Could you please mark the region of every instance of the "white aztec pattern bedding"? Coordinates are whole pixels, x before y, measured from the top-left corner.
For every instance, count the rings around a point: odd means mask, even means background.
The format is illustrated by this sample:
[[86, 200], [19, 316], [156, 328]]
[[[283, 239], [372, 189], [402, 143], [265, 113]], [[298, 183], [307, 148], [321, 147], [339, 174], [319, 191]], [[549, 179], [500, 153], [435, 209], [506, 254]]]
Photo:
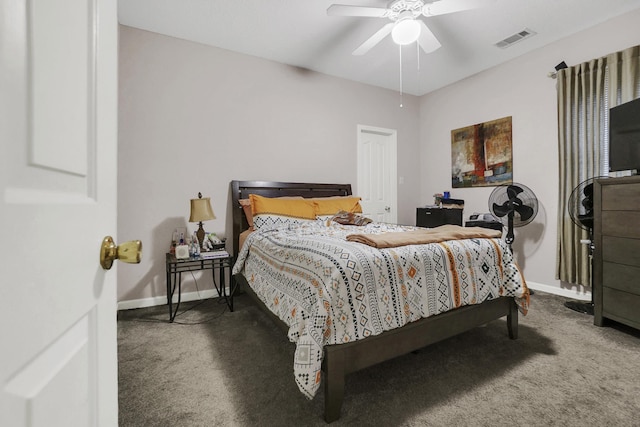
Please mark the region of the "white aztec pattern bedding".
[[410, 322], [466, 305], [475, 304], [502, 296], [515, 296], [519, 307], [526, 314], [528, 290], [507, 246], [501, 239], [469, 239], [422, 245], [405, 246], [380, 250], [366, 245], [346, 241], [346, 235], [353, 233], [372, 233], [416, 229], [412, 227], [375, 223], [363, 227], [345, 226], [333, 223], [329, 227], [322, 221], [309, 221], [303, 224], [284, 226], [279, 229], [261, 230], [251, 233], [244, 244], [232, 273], [242, 273], [261, 300], [290, 327], [287, 337], [296, 344], [294, 375], [299, 388], [308, 398], [312, 398], [319, 388], [324, 345], [346, 343], [400, 327]]

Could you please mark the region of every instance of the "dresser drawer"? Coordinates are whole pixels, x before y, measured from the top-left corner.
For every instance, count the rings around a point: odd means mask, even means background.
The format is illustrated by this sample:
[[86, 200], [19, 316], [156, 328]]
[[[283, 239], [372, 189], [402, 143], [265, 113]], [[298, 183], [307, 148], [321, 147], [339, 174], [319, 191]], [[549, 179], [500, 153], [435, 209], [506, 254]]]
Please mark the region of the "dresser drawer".
[[631, 326], [638, 327], [640, 324], [640, 296], [617, 290], [605, 287], [603, 290], [603, 316], [627, 324]]
[[603, 286], [631, 293], [631, 294], [640, 295], [640, 267], [631, 266], [608, 262], [603, 262], [602, 278]]
[[606, 211], [602, 210], [601, 234], [609, 236], [615, 236], [632, 238], [636, 238], [640, 239], [640, 227], [636, 226], [636, 224], [640, 224], [640, 211], [624, 211], [620, 210], [616, 211]]
[[640, 194], [640, 183], [637, 182], [633, 183], [606, 185], [609, 180], [603, 180], [604, 185], [602, 187], [602, 210], [613, 210], [640, 211], [640, 198], [638, 198], [638, 194]]
[[619, 237], [603, 236], [602, 239], [602, 257], [603, 261], [640, 267], [640, 240], [636, 239], [623, 238]]

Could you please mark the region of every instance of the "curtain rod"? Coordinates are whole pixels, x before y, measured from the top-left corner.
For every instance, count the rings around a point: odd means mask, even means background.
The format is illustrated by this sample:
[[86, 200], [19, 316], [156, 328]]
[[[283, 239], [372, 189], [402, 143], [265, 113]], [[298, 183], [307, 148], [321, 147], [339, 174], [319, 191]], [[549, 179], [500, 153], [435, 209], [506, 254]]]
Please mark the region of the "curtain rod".
[[566, 65], [565, 61], [563, 61], [561, 62], [555, 66], [555, 72], [549, 72], [547, 75], [547, 77], [554, 79], [558, 78], [557, 77], [557, 72], [561, 70], [562, 69], [568, 68], [567, 63]]

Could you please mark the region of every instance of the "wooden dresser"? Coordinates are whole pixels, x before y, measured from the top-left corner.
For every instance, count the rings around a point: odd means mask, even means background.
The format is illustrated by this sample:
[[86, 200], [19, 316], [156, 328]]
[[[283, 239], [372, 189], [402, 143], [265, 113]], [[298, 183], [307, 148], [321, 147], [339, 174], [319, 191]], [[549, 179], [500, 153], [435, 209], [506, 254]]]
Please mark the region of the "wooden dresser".
[[594, 323], [602, 327], [606, 318], [640, 329], [640, 175], [631, 177], [600, 179], [594, 183], [594, 242], [595, 248], [593, 262], [594, 308]]

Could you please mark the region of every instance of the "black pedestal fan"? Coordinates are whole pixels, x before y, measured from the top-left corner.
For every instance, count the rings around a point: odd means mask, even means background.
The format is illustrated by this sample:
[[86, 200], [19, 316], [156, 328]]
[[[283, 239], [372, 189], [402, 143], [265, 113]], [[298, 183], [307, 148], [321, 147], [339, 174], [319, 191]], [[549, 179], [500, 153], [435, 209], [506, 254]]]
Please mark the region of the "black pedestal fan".
[[591, 281], [590, 285], [591, 289], [591, 301], [568, 301], [564, 304], [566, 307], [579, 312], [592, 315], [594, 314], [593, 302], [592, 269], [592, 260], [594, 248], [593, 239], [594, 218], [593, 201], [594, 180], [607, 177], [594, 177], [581, 182], [578, 186], [574, 188], [569, 198], [567, 208], [571, 219], [575, 225], [582, 229], [587, 230], [588, 236], [588, 240], [581, 240], [581, 243], [588, 245], [588, 249]]
[[[538, 209], [538, 201], [532, 190], [522, 184], [514, 183], [506, 185], [502, 185], [494, 189], [489, 198], [489, 208], [492, 214], [501, 220], [507, 227], [507, 233], [504, 239], [513, 253], [512, 244], [515, 239], [514, 231], [514, 227], [520, 227], [530, 223], [536, 216]], [[533, 290], [529, 289], [530, 295], [534, 294]]]
[[507, 227], [507, 232], [505, 239], [510, 249], [515, 238], [514, 233], [514, 227], [524, 226], [534, 220], [538, 210], [538, 201], [534, 193], [527, 187], [521, 184], [515, 183], [497, 186], [492, 192], [489, 198], [489, 208], [492, 214], [503, 222]]

